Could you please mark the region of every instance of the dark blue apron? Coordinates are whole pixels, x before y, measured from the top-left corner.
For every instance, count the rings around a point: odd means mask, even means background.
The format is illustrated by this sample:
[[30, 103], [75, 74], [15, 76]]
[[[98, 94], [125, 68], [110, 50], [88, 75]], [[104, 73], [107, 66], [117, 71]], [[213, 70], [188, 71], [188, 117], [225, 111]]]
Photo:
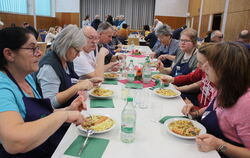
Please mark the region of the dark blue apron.
[[[176, 63], [172, 70], [171, 75], [171, 76], [176, 77], [177, 75], [176, 76], [177, 66], [181, 67], [180, 68], [180, 70], [181, 71], [177, 72], [183, 75], [185, 75], [191, 72], [192, 71], [189, 67], [189, 63], [193, 55], [195, 50], [194, 48], [194, 51], [193, 51], [191, 56], [187, 62], [183, 63], [181, 63], [182, 58], [178, 63]], [[183, 57], [184, 59], [184, 54]]]
[[[204, 116], [198, 121], [206, 127], [207, 131], [207, 133], [211, 134], [216, 137], [221, 139], [233, 145], [241, 147], [244, 147], [244, 145], [233, 141], [225, 137], [223, 133], [220, 128], [217, 117], [216, 113], [216, 109], [213, 108], [215, 100], [215, 98], [208, 107], [203, 114]], [[222, 158], [228, 158], [227, 156], [222, 153], [219, 153]]]
[[[69, 124], [65, 123], [52, 135], [42, 144], [34, 149], [26, 153], [16, 154], [10, 154], [6, 152], [2, 145], [0, 145], [0, 157], [3, 158], [47, 158], [51, 157], [53, 153], [63, 137], [69, 126]], [[23, 100], [26, 110], [26, 115], [24, 119], [25, 122], [28, 122], [37, 120], [50, 114], [53, 113], [54, 110], [51, 105], [49, 99], [40, 99], [28, 97], [26, 97], [24, 93], [19, 86], [13, 77], [8, 71], [9, 70], [5, 70], [9, 78], [16, 84], [23, 96]], [[33, 90], [34, 91], [32, 92], [37, 93], [38, 97], [40, 95], [35, 91], [31, 85], [30, 85]]]

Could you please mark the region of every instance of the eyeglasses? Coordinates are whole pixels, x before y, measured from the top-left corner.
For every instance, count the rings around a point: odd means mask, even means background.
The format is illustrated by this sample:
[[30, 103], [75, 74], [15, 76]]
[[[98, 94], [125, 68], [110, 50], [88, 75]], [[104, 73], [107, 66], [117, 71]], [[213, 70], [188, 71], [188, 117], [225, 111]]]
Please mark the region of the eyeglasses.
[[192, 42], [192, 40], [188, 40], [180, 39], [180, 42], [187, 43], [188, 42]]
[[38, 56], [40, 50], [40, 46], [36, 46], [38, 47], [30, 48], [18, 48], [21, 49], [26, 49], [34, 51], [33, 52], [33, 56]]
[[99, 40], [99, 36], [90, 36], [84, 35], [90, 40]]
[[74, 49], [76, 52], [76, 54], [79, 54], [81, 50], [75, 49], [77, 48], [73, 47], [71, 48], [75, 48]]

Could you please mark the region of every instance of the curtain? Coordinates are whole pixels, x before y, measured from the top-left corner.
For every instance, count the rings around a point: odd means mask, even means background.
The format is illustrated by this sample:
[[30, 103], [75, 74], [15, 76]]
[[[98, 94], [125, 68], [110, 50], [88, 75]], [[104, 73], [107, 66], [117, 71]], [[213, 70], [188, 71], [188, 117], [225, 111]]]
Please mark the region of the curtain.
[[126, 23], [133, 29], [142, 29], [144, 24], [145, 25], [152, 25], [154, 17], [155, 4], [155, 0], [80, 0], [81, 21], [86, 15], [90, 15], [91, 20], [93, 20], [95, 15], [100, 15], [101, 22], [102, 20], [103, 22], [106, 15], [111, 15], [115, 17], [119, 15], [124, 15]]
[[47, 16], [51, 16], [51, 0], [35, 0], [36, 14], [37, 15]]
[[28, 13], [27, 4], [27, 0], [0, 0], [0, 12], [10, 12], [17, 13], [26, 14]]

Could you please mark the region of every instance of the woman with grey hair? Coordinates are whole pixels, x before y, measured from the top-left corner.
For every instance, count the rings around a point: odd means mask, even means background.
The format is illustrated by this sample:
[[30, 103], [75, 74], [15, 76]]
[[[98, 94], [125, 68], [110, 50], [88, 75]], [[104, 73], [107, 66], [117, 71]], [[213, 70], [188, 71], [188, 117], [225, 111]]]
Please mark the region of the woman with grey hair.
[[77, 57], [82, 49], [85, 42], [85, 37], [82, 30], [80, 30], [77, 26], [73, 25], [69, 25], [61, 31], [53, 42], [51, 50], [43, 57], [39, 63], [39, 70], [36, 77], [36, 82], [40, 87], [40, 91], [45, 98], [49, 98], [53, 107], [56, 108], [60, 108], [68, 106], [77, 96], [78, 91], [91, 89], [93, 86], [92, 80], [83, 80], [73, 85], [72, 81], [78, 80], [79, 76], [75, 73], [72, 61]]
[[154, 54], [155, 58], [156, 57], [163, 62], [164, 66], [167, 67], [171, 66], [173, 60], [174, 60], [176, 55], [179, 50], [179, 44], [178, 40], [172, 39], [172, 32], [171, 27], [166, 24], [165, 24], [161, 26], [156, 30], [156, 35], [161, 44], [160, 43], [158, 50], [157, 48]]

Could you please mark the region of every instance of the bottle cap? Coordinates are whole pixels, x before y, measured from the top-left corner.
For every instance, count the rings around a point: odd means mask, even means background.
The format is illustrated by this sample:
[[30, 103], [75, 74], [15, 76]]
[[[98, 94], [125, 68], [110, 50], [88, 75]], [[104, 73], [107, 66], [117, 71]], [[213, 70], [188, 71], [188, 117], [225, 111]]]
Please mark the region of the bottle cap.
[[132, 97], [128, 97], [127, 100], [127, 102], [133, 102], [133, 98]]
[[130, 60], [130, 62], [133, 62], [133, 60]]

